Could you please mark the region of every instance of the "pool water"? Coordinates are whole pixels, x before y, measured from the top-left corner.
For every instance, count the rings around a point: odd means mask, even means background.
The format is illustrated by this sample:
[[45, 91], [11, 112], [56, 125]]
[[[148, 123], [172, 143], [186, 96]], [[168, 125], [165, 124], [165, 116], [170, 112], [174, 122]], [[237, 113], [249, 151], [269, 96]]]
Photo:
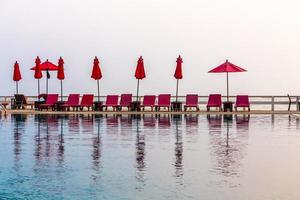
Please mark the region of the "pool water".
[[130, 115], [9, 115], [0, 119], [0, 199], [146, 199], [181, 199], [205, 199], [209, 200], [230, 199], [300, 199], [300, 120], [295, 117], [287, 115], [235, 115], [231, 116], [213, 115], [144, 115], [140, 116]]

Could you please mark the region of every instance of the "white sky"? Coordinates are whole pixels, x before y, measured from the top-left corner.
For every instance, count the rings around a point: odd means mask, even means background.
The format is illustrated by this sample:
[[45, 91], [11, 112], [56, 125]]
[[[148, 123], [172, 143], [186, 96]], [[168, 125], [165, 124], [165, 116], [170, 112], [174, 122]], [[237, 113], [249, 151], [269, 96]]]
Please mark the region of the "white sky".
[[[207, 71], [228, 59], [237, 65], [246, 68], [249, 72], [230, 75], [230, 82], [231, 94], [273, 95], [299, 94], [300, 90], [299, 80], [300, 72], [300, 17], [299, 12], [300, 2], [289, 0], [281, 1], [269, 0], [159, 0], [12, 0], [0, 0], [0, 95], [10, 95], [15, 93], [15, 85], [12, 79], [12, 73], [13, 65], [16, 60], [20, 63], [23, 79], [19, 84], [21, 93], [32, 95], [37, 94], [37, 82], [33, 77], [33, 72], [28, 69], [34, 65], [35, 56], [39, 55], [43, 61], [48, 58], [55, 63], [61, 55], [65, 60], [66, 76], [64, 87], [65, 93], [96, 93], [96, 82], [90, 78], [92, 67], [93, 58], [96, 54], [100, 59], [102, 71], [104, 76], [100, 83], [101, 95], [117, 94], [129, 92], [135, 94], [136, 88], [136, 81], [133, 75], [139, 55], [143, 55], [147, 77], [141, 83], [141, 94], [175, 93], [176, 81], [173, 77], [177, 56], [182, 54], [184, 79], [180, 81], [180, 94], [193, 93], [204, 95], [211, 93], [226, 93], [225, 74], [208, 74]], [[59, 82], [56, 78], [56, 73], [52, 73], [52, 77], [50, 81], [50, 92], [59, 93]], [[46, 83], [44, 78], [41, 83]], [[43, 92], [46, 87], [42, 86]]]

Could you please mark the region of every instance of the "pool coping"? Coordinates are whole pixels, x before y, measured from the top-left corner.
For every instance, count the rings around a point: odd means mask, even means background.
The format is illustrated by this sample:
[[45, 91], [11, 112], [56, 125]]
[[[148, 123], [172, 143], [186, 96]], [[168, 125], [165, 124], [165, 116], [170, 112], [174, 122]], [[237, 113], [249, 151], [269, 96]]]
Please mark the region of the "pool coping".
[[182, 115], [182, 114], [186, 115], [193, 114], [199, 115], [206, 114], [204, 115], [211, 114], [218, 114], [222, 115], [231, 114], [240, 114], [244, 115], [259, 114], [290, 114], [295, 115], [300, 117], [300, 111], [286, 111], [282, 110], [278, 111], [260, 110], [242, 111], [225, 112], [215, 111], [182, 111], [176, 112], [172, 111], [47, 111], [25, 110], [16, 110], [8, 109], [4, 111], [2, 111], [2, 114], [68, 114], [72, 115], [77, 114], [100, 114], [104, 115], [108, 114], [113, 115], [143, 115], [148, 114], [153, 115], [166, 114], [175, 115], [177, 114]]

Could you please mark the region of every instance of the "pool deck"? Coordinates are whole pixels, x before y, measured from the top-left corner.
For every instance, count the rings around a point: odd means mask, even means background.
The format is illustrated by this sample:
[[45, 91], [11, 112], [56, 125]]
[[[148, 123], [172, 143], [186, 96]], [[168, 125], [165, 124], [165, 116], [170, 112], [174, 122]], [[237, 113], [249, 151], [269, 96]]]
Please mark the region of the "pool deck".
[[211, 111], [183, 111], [177, 112], [171, 111], [173, 112], [167, 111], [116, 111], [64, 111], [39, 111], [26, 109], [24, 110], [14, 110], [8, 109], [5, 111], [2, 110], [2, 115], [6, 113], [7, 114], [60, 114], [71, 114], [69, 115], [78, 114], [92, 114], [113, 115], [132, 115], [130, 114], [137, 115], [141, 115], [148, 114], [153, 115], [166, 114], [175, 115], [173, 114], [187, 115], [191, 114], [195, 115], [199, 114], [200, 115], [215, 114], [219, 114], [221, 115], [228, 114], [249, 115], [254, 114], [285, 114], [299, 116], [300, 118], [300, 111], [288, 111], [280, 110], [276, 111], [264, 110], [260, 110], [242, 111], [227, 112]]

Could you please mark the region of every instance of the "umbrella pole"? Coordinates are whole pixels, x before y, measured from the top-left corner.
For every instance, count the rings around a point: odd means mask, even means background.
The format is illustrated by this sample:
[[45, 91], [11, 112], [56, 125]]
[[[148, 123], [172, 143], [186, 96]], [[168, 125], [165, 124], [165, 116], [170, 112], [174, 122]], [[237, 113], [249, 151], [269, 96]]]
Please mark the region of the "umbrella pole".
[[63, 101], [63, 84], [61, 79], [61, 101]]
[[177, 79], [176, 93], [176, 103], [178, 99], [178, 90], [179, 80]]
[[48, 77], [46, 77], [46, 94], [48, 94]]
[[97, 84], [98, 98], [98, 102], [100, 102], [100, 93], [99, 84], [99, 80], [97, 80]]
[[139, 80], [138, 78], [137, 89], [137, 94], [136, 101], [138, 101], [139, 95]]
[[40, 94], [40, 80], [38, 78], [38, 97]]
[[227, 103], [229, 100], [229, 85], [228, 76], [228, 72], [226, 72], [227, 84]]
[[16, 81], [16, 94], [18, 94], [18, 81]]

